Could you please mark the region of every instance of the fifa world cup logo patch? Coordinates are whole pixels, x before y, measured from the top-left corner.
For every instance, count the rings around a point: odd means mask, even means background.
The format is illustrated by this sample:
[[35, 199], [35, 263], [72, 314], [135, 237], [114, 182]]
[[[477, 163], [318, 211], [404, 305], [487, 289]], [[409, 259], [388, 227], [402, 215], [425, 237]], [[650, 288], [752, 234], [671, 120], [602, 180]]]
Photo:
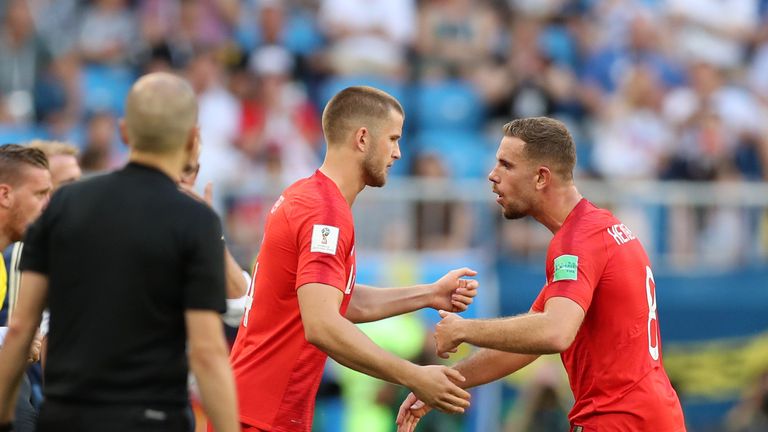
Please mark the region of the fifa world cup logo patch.
[[315, 224], [313, 227], [311, 241], [310, 252], [316, 252], [334, 255], [336, 254], [339, 237], [339, 228], [334, 226]]
[[326, 245], [328, 241], [328, 235], [329, 237], [331, 231], [330, 230], [328, 227], [326, 227], [321, 230], [322, 239], [321, 240], [321, 244]]

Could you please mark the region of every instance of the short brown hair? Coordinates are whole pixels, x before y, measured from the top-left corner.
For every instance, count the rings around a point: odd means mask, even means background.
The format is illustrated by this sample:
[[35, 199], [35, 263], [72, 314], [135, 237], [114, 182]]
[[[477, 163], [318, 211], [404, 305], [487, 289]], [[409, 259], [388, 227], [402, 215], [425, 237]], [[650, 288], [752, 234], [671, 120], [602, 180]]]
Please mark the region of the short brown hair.
[[353, 86], [345, 89], [336, 94], [327, 104], [322, 114], [322, 126], [326, 141], [329, 145], [341, 141], [351, 128], [359, 127], [372, 120], [376, 121], [386, 118], [392, 109], [404, 116], [404, 111], [400, 103], [391, 95], [381, 90], [367, 86]]
[[23, 146], [16, 144], [5, 144], [0, 147], [0, 183], [8, 184], [14, 186], [18, 185], [22, 181], [21, 172], [24, 166], [30, 166], [40, 168], [47, 170], [49, 169], [48, 161], [44, 153], [38, 149]]
[[504, 136], [518, 138], [524, 142], [524, 154], [530, 160], [551, 164], [553, 170], [565, 180], [571, 180], [576, 163], [576, 151], [574, 141], [566, 126], [560, 121], [546, 117], [533, 117], [513, 120], [503, 126]]
[[59, 141], [43, 140], [34, 140], [27, 143], [26, 145], [31, 148], [35, 148], [41, 150], [46, 156], [49, 159], [55, 156], [77, 156], [79, 152], [78, 148], [71, 144]]

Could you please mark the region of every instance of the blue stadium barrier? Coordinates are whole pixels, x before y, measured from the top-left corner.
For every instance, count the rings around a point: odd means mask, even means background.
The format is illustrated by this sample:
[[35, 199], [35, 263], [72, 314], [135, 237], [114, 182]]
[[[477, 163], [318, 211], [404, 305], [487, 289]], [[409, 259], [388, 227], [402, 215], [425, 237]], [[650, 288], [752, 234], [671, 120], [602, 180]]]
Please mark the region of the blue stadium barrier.
[[83, 104], [86, 112], [110, 111], [118, 115], [122, 115], [124, 108], [124, 101], [136, 77], [133, 71], [127, 68], [93, 65], [88, 65], [83, 68], [80, 79]]
[[382, 90], [390, 94], [401, 102], [406, 112], [406, 120], [408, 117], [408, 104], [406, 98], [407, 94], [405, 84], [397, 80], [373, 76], [334, 76], [327, 79], [321, 83], [317, 93], [317, 103], [320, 110], [322, 110], [330, 99], [337, 93], [347, 87], [360, 85], [371, 86]]
[[4, 125], [0, 125], [0, 145], [9, 143], [20, 144], [35, 139], [42, 139], [46, 138], [48, 134], [43, 128], [34, 126]]
[[484, 135], [478, 132], [461, 130], [457, 131], [439, 129], [437, 130], [425, 130], [417, 134], [414, 140], [419, 153], [433, 153], [441, 158], [449, 175], [454, 178], [485, 178], [494, 165], [494, 155], [497, 147]]
[[432, 81], [424, 82], [414, 87], [415, 101], [413, 114], [418, 128], [425, 129], [476, 130], [480, 129], [481, 123], [485, 116], [483, 103], [477, 91], [469, 84], [463, 81], [451, 80], [447, 81]]

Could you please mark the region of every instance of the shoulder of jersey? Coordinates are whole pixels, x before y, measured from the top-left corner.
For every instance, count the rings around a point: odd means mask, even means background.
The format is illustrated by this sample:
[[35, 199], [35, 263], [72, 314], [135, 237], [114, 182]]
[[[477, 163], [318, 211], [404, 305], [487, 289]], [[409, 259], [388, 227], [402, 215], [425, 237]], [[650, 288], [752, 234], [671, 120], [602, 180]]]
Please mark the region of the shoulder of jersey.
[[569, 234], [563, 235], [575, 236], [582, 239], [591, 238], [599, 233], [610, 227], [620, 223], [613, 215], [610, 211], [599, 208], [593, 210], [580, 215], [578, 219], [568, 228]]
[[311, 203], [315, 203], [318, 205], [329, 204], [333, 204], [339, 201], [338, 196], [338, 191], [334, 190], [328, 190], [328, 185], [317, 180], [316, 176], [297, 181], [282, 193], [286, 200], [293, 200]]
[[608, 210], [601, 208], [596, 208], [593, 210], [582, 214], [579, 220], [579, 225], [590, 226], [592, 227], [597, 226], [609, 226], [614, 224], [618, 221], [614, 215]]

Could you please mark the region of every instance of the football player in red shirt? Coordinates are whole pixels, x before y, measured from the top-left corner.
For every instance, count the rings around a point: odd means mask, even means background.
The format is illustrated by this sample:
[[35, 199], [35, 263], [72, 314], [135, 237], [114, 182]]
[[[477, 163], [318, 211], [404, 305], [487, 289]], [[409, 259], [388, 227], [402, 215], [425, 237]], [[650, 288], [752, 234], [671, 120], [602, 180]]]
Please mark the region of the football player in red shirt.
[[237, 386], [242, 430], [266, 430], [284, 432], [311, 431], [315, 397], [327, 356], [350, 368], [409, 388], [438, 408], [450, 412], [462, 412], [469, 404], [469, 394], [455, 384], [464, 379], [456, 370], [442, 366], [419, 366], [397, 357], [377, 346], [352, 323], [382, 319], [425, 307], [446, 308], [458, 312], [466, 309], [476, 294], [477, 281], [462, 278], [476, 273], [467, 268], [451, 271], [435, 283], [403, 288], [381, 289], [355, 284], [355, 238], [351, 207], [357, 195], [367, 186], [384, 186], [389, 168], [400, 156], [399, 144], [404, 118], [402, 107], [391, 95], [369, 87], [349, 87], [333, 97], [323, 112], [323, 127], [327, 145], [326, 160], [315, 174], [288, 187], [274, 204], [266, 221], [265, 234], [255, 268], [244, 315], [230, 358]]
[[[443, 320], [437, 325], [435, 336], [438, 354], [445, 357], [464, 341], [484, 349], [454, 366], [467, 379], [460, 385], [465, 388], [490, 382], [517, 371], [543, 354], [560, 353], [575, 399], [569, 418], [572, 432], [636, 431], [677, 432], [686, 430], [679, 400], [663, 368], [654, 279], [649, 260], [638, 238], [609, 212], [598, 208], [582, 197], [574, 184], [575, 148], [572, 137], [561, 122], [547, 118], [518, 119], [506, 125], [497, 155], [497, 163], [488, 176], [506, 219], [516, 219], [531, 216], [555, 234], [547, 250], [546, 283], [528, 314], [496, 320], [465, 320], [452, 313], [440, 311]], [[412, 431], [429, 408], [410, 394], [401, 407], [398, 417], [399, 431]]]

